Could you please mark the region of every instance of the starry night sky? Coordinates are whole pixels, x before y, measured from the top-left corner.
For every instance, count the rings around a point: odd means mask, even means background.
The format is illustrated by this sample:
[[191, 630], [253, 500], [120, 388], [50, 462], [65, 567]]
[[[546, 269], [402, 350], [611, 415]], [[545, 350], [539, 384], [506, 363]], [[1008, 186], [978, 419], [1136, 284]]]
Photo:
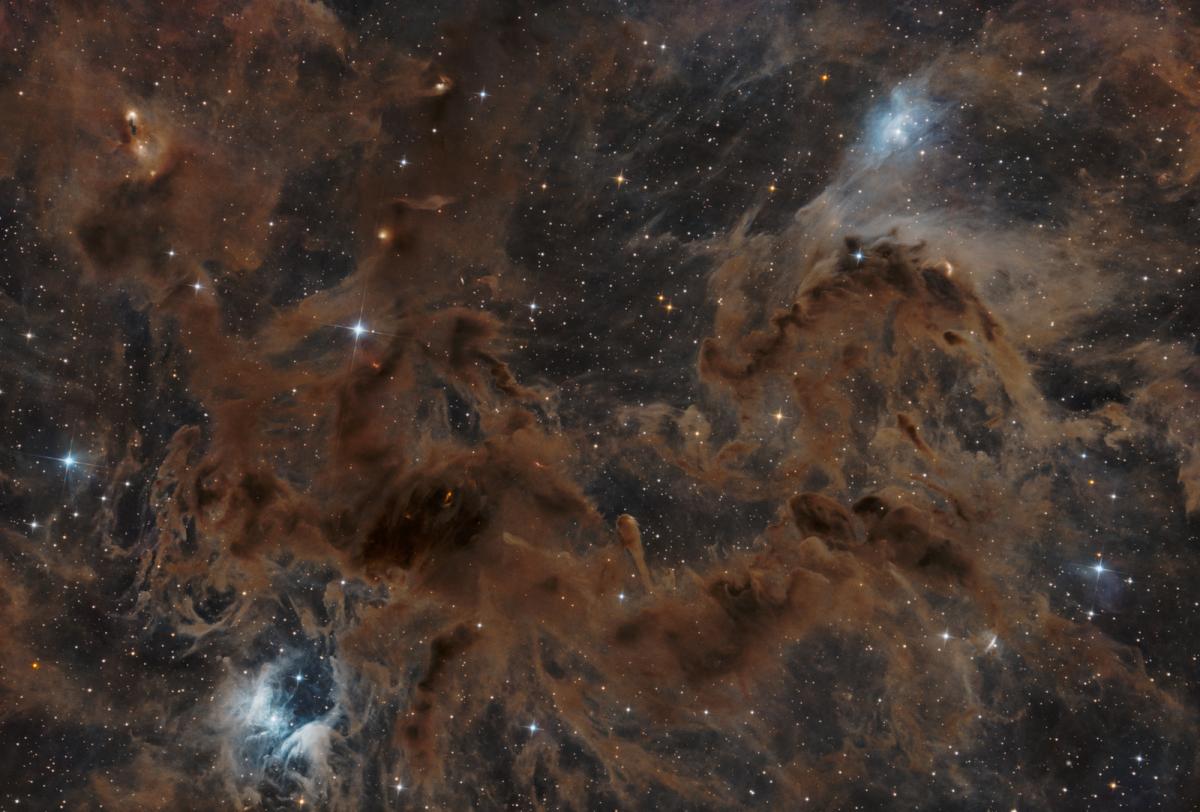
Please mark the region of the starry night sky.
[[1190, 2], [961, 2], [204, 0], [108, 3], [8, 0], [0, 19], [0, 810], [267, 810], [1200, 809], [1200, 262], [1200, 12]]

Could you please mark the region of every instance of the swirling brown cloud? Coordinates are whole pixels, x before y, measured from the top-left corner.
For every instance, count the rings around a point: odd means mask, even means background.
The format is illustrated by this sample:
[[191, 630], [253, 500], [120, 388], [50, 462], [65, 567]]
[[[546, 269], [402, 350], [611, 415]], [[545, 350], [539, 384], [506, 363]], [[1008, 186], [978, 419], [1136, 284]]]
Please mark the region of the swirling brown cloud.
[[4, 341], [0, 688], [7, 802], [39, 808], [740, 808], [1191, 808], [1198, 732], [1188, 577], [1200, 490], [1194, 275], [1197, 21], [1188, 12], [1014, 4], [987, 11], [706, 5], [627, 10], [475, 3], [457, 10], [276, 0], [111, 8], [14, 4], [0, 12]]

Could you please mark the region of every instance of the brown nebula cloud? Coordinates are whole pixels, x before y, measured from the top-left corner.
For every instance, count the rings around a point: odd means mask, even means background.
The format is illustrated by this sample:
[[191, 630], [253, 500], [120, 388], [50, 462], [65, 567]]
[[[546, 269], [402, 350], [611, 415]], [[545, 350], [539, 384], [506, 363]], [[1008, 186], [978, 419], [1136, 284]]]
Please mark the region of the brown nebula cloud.
[[184, 5], [11, 3], [0, 11], [0, 338], [1, 342], [0, 567], [0, 796], [15, 809], [988, 809], [1195, 808], [1200, 761], [1191, 582], [1200, 494], [1194, 249], [1198, 226], [1195, 64], [1200, 22], [1190, 10], [1014, 3], [993, 8], [705, 3], [613, 8], [479, 2], [448, 10], [415, 3], [225, 0]]

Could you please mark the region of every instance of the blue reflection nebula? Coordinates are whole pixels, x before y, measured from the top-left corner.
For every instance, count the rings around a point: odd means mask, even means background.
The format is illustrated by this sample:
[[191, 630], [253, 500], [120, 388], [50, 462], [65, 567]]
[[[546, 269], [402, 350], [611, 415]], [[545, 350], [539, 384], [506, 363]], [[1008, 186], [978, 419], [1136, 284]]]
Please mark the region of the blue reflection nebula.
[[893, 89], [886, 100], [868, 114], [864, 136], [864, 146], [868, 163], [877, 163], [905, 150], [932, 145], [936, 128], [944, 114], [942, 107], [930, 99], [924, 82], [913, 82], [900, 85]]
[[304, 664], [295, 658], [282, 658], [262, 666], [251, 678], [238, 682], [228, 694], [226, 708], [228, 754], [244, 782], [284, 792], [299, 789], [319, 795], [329, 776], [331, 750], [341, 735], [339, 728], [343, 715], [336, 699], [336, 680], [330, 660]]

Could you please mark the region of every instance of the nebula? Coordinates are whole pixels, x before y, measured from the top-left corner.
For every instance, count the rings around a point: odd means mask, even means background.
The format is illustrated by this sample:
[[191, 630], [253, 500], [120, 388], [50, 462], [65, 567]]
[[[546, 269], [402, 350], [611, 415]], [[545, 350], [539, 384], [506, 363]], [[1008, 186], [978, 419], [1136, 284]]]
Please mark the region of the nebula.
[[1196, 809], [1200, 804], [1200, 690], [1194, 589], [1200, 510], [1200, 192], [1200, 12], [1183, 4], [760, 2], [382, 4], [373, 0], [228, 0], [100, 5], [71, 1], [0, 6], [0, 621], [0, 798], [5, 809], [268, 810]]

